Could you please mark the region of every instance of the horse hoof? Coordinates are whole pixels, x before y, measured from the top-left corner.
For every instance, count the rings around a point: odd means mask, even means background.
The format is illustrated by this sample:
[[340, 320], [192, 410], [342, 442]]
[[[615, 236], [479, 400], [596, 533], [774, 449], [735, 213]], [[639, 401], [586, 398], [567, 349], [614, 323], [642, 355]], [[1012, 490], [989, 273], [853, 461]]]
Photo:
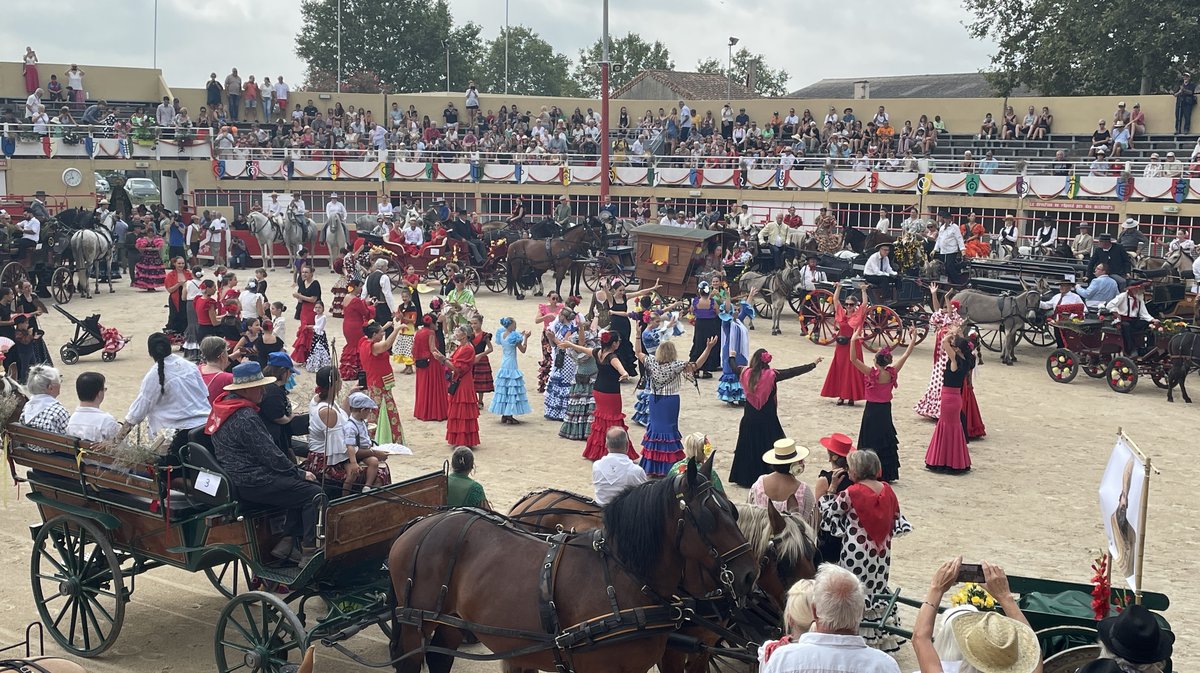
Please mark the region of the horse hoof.
[[517, 300], [522, 300], [525, 298], [524, 295], [516, 295], [515, 298]]
[[543, 296], [544, 293], [541, 291], [539, 291], [534, 293], [534, 296]]
[[781, 334], [781, 330], [775, 329], [770, 333], [774, 336], [775, 335], [779, 335]]

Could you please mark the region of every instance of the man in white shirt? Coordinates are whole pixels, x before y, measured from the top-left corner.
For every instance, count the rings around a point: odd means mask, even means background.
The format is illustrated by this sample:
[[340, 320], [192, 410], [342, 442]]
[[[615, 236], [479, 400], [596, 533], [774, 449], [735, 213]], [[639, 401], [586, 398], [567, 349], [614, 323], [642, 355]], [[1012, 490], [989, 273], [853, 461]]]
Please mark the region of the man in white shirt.
[[735, 228], [747, 238], [752, 233], [754, 228], [752, 222], [752, 218], [748, 210], [748, 204], [743, 203], [740, 207], [739, 212], [733, 216]]
[[[1052, 319], [1064, 314], [1082, 317], [1085, 312], [1085, 301], [1079, 294], [1074, 291], [1074, 282], [1072, 276], [1064, 276], [1059, 285], [1059, 293], [1047, 300], [1040, 301], [1038, 306], [1041, 310], [1049, 313]], [[1056, 343], [1059, 348], [1066, 347], [1060, 330], [1054, 329]]]
[[789, 241], [790, 230], [784, 222], [784, 213], [777, 213], [774, 220], [763, 227], [758, 236], [759, 244], [768, 246], [771, 252], [773, 261], [773, 270], [784, 269], [784, 250]]
[[816, 575], [811, 602], [815, 620], [811, 629], [792, 642], [768, 651], [766, 644], [760, 650], [761, 673], [828, 673], [836, 671], [860, 673], [900, 673], [899, 665], [892, 657], [881, 651], [868, 646], [859, 632], [859, 624], [864, 614], [865, 594], [862, 584], [852, 572], [831, 563], [821, 565]]
[[674, 219], [674, 209], [668, 207], [664, 212], [663, 216], [660, 219], [659, 224], [662, 226], [676, 226]]
[[273, 88], [274, 98], [281, 114], [287, 114], [287, 105], [290, 92], [290, 88], [284, 81], [283, 76], [278, 76], [277, 81]]
[[209, 243], [215, 264], [220, 265], [227, 263], [226, 255], [229, 226], [225, 217], [218, 212], [214, 212], [211, 220], [209, 224]]
[[[374, 262], [371, 271], [363, 283], [360, 295], [363, 300], [373, 300], [375, 311], [375, 321], [382, 326], [393, 320], [397, 306], [390, 277], [387, 273], [388, 263], [387, 259], [379, 259]], [[390, 335], [391, 328], [386, 332]]]
[[156, 125], [162, 128], [175, 127], [176, 110], [171, 103], [170, 97], [164, 96], [161, 103], [156, 107]]
[[273, 219], [283, 214], [284, 210], [284, 205], [278, 201], [278, 194], [272, 193], [270, 196], [265, 208], [265, 213], [269, 217]]
[[882, 210], [880, 217], [875, 226], [876, 229], [879, 233], [887, 235], [890, 231], [891, 225], [890, 219], [886, 210]]
[[326, 207], [326, 221], [330, 220], [336, 215], [341, 217], [343, 222], [348, 221], [348, 214], [344, 204], [340, 202], [338, 194], [335, 192], [330, 194]]
[[938, 214], [939, 225], [934, 247], [934, 251], [940, 258], [944, 265], [948, 277], [952, 279], [959, 275], [962, 255], [965, 245], [959, 226], [953, 222], [948, 211], [942, 210]]
[[1164, 167], [1157, 152], [1155, 152], [1150, 155], [1149, 161], [1143, 169], [1143, 177], [1152, 178], [1161, 177], [1164, 171]]
[[1137, 281], [1129, 284], [1125, 292], [1119, 294], [1105, 305], [1106, 310], [1115, 314], [1118, 318], [1126, 356], [1135, 357], [1141, 353], [1145, 347], [1148, 327], [1158, 321], [1148, 312], [1144, 295], [1144, 289], [1151, 284], [1147, 281]]
[[18, 229], [21, 233], [21, 237], [15, 240], [14, 244], [20, 252], [20, 257], [23, 259], [36, 247], [40, 239], [40, 235], [41, 223], [32, 210], [27, 207], [24, 213], [24, 218], [22, 222], [18, 224]]
[[818, 266], [819, 260], [818, 256], [810, 254], [806, 258], [806, 264], [800, 270], [800, 278], [799, 285], [804, 291], [809, 292], [815, 290], [818, 283], [826, 283], [828, 282], [826, 273], [819, 270]]
[[[165, 429], [188, 430], [203, 427], [211, 410], [207, 388], [196, 365], [174, 353], [162, 359], [162, 368], [152, 365], [142, 379], [138, 395], [129, 409], [121, 429], [114, 440], [119, 441], [143, 421], [147, 421], [150, 436], [156, 436]], [[152, 340], [162, 336], [151, 335]]]
[[406, 222], [402, 231], [406, 246], [413, 246], [414, 249], [419, 249], [424, 243], [424, 232], [419, 225], [419, 220], [414, 217], [410, 217]]
[[627, 453], [630, 444], [627, 432], [619, 427], [609, 428], [605, 439], [608, 453], [593, 464], [593, 482], [596, 502], [603, 507], [628, 488], [644, 483], [648, 480], [644, 470], [630, 459]]
[[875, 287], [885, 289], [898, 287], [900, 279], [899, 270], [894, 267], [890, 258], [890, 254], [892, 247], [891, 243], [886, 242], [876, 245], [876, 251], [868, 259], [864, 267], [863, 276], [867, 283]]
[[112, 440], [120, 430], [120, 426], [112, 415], [99, 409], [105, 398], [106, 382], [104, 375], [96, 372], [84, 372], [76, 379], [75, 386], [80, 403], [68, 421], [67, 434], [85, 440], [95, 442]]

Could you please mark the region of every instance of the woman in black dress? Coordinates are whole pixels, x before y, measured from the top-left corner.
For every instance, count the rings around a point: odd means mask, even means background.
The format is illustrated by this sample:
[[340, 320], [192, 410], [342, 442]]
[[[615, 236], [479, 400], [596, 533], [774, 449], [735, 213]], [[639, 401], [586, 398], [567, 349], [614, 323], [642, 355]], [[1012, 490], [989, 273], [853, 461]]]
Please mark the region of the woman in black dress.
[[771, 354], [764, 349], [759, 349], [754, 352], [747, 367], [740, 368], [739, 376], [746, 396], [734, 457], [728, 480], [748, 489], [761, 476], [771, 471], [771, 467], [762, 461], [762, 455], [773, 447], [774, 442], [785, 437], [777, 412], [776, 383], [795, 377], [813, 370], [823, 359], [819, 357], [812, 363], [780, 370], [771, 369]]
[[602, 297], [597, 295], [597, 301], [607, 306], [610, 314], [609, 329], [620, 335], [620, 344], [616, 354], [628, 376], [632, 378], [637, 376], [637, 363], [631, 340], [632, 326], [630, 320], [629, 303], [658, 289], [658, 282], [652, 287], [629, 293], [623, 280], [619, 277], [613, 277], [610, 288]]
[[13, 302], [16, 295], [11, 287], [0, 288], [0, 336], [11, 340], [15, 340], [15, 324], [13, 318]]
[[[826, 448], [831, 469], [819, 471], [817, 488], [828, 493], [839, 494], [854, 483], [849, 476], [847, 458], [850, 452], [856, 449], [849, 436], [839, 433], [834, 433], [829, 436], [820, 438], [820, 443]], [[842, 539], [824, 530], [819, 530], [817, 543], [822, 559], [834, 563], [841, 557]]]

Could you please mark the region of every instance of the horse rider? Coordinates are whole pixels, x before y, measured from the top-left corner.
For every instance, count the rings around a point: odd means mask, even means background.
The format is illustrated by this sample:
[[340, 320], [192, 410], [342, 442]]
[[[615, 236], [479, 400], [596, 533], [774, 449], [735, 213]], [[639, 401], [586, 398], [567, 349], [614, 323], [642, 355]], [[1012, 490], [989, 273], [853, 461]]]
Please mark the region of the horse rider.
[[14, 244], [18, 251], [18, 258], [22, 266], [29, 267], [31, 252], [39, 244], [42, 224], [32, 205], [25, 207], [22, 220], [17, 226], [20, 237], [15, 240]]
[[1196, 260], [1195, 248], [1195, 244], [1185, 229], [1178, 229], [1176, 236], [1170, 243], [1168, 247], [1168, 254], [1178, 253], [1190, 260]]
[[1138, 221], [1129, 216], [1121, 225], [1121, 232], [1116, 243], [1128, 252], [1138, 257], [1147, 253], [1149, 248], [1149, 239], [1140, 231]]
[[527, 197], [523, 195], [518, 195], [514, 201], [513, 209], [510, 215], [506, 220], [506, 229], [522, 232], [524, 237], [528, 237], [525, 220], [527, 213], [526, 203]]
[[894, 298], [900, 282], [899, 270], [893, 265], [890, 255], [893, 245], [889, 242], [881, 242], [876, 247], [876, 252], [869, 257], [864, 267], [863, 276], [866, 282], [876, 288], [887, 289], [889, 297]]
[[108, 217], [111, 211], [109, 209], [110, 202], [106, 198], [100, 200], [97, 204], [97, 206], [94, 212], [97, 222], [103, 222]]
[[783, 221], [783, 213], [777, 213], [774, 220], [762, 228], [758, 235], [758, 241], [760, 245], [767, 245], [772, 255], [773, 270], [783, 270], [785, 263], [785, 250], [789, 245], [790, 230]]
[[565, 230], [569, 225], [572, 214], [569, 197], [566, 195], [559, 196], [559, 201], [554, 210], [552, 218], [561, 230]]
[[953, 283], [957, 285], [961, 276], [962, 254], [965, 248], [965, 243], [960, 229], [953, 221], [948, 210], [940, 210], [937, 216], [939, 223], [936, 239], [934, 245], [934, 251], [941, 260], [948, 278]]
[[1149, 285], [1149, 281], [1135, 281], [1128, 286], [1126, 290], [1107, 303], [1104, 309], [1116, 315], [1120, 326], [1125, 356], [1136, 357], [1142, 353], [1146, 346], [1147, 327], [1158, 322], [1148, 311], [1144, 297], [1144, 289]]
[[1001, 249], [1007, 250], [1010, 259], [1015, 259], [1019, 257], [1019, 244], [1020, 236], [1015, 217], [1009, 215], [1004, 218], [1004, 223], [1000, 232], [998, 242]]
[[[1116, 279], [1110, 275], [1107, 267], [1102, 263], [1094, 266], [1093, 276], [1086, 287], [1076, 286], [1076, 293], [1084, 299], [1087, 308], [1101, 308], [1118, 295], [1120, 291]], [[1107, 235], [1102, 233], [1102, 237]]]
[[263, 211], [272, 221], [281, 221], [285, 211], [284, 205], [278, 199], [278, 194], [271, 193]]
[[[339, 216], [343, 227], [348, 221], [348, 213], [344, 204], [340, 202], [338, 193], [332, 192], [329, 196], [325, 211], [327, 225], [335, 216]], [[322, 232], [323, 237], [328, 230], [326, 227]], [[306, 236], [307, 239], [307, 232], [305, 232]]]
[[1049, 254], [1053, 252], [1057, 244], [1058, 232], [1053, 220], [1049, 215], [1042, 217], [1040, 226], [1035, 234], [1034, 251], [1035, 254]]
[[1089, 275], [1094, 277], [1098, 266], [1103, 264], [1108, 273], [1116, 283], [1119, 288], [1124, 288], [1127, 279], [1132, 269], [1132, 262], [1126, 249], [1113, 243], [1113, 238], [1110, 234], [1104, 233], [1097, 237], [1097, 247], [1093, 250], [1089, 265]]
[[467, 211], [462, 208], [457, 208], [455, 217], [450, 223], [448, 230], [448, 238], [462, 241], [467, 247], [473, 264], [479, 265], [484, 262], [483, 242], [479, 238], [471, 224], [466, 217]]
[[293, 198], [286, 211], [291, 219], [302, 229], [303, 236], [302, 240], [307, 240], [308, 236], [308, 222], [306, 206], [302, 197], [298, 194], [293, 194]]
[[1091, 227], [1089, 223], [1084, 222], [1078, 225], [1079, 232], [1072, 241], [1070, 246], [1073, 256], [1078, 260], [1084, 260], [1090, 256], [1095, 246], [1095, 242], [1091, 233]]

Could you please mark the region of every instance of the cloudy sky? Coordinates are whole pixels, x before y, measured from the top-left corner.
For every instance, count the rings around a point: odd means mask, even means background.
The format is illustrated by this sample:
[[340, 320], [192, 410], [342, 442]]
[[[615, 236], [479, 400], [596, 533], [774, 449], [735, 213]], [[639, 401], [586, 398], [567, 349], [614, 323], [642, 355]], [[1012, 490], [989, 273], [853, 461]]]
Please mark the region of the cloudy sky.
[[[661, 40], [668, 46], [678, 70], [691, 70], [702, 57], [726, 57], [726, 39], [733, 34], [753, 51], [768, 54], [768, 62], [789, 72], [792, 90], [824, 78], [975, 71], [987, 65], [989, 44], [971, 40], [962, 24], [969, 17], [957, 0], [925, 0], [900, 6], [878, 0], [855, 3], [816, 3], [801, 11], [779, 12], [793, 3], [776, 0], [692, 0], [652, 3], [641, 0], [610, 0], [610, 31], [614, 36], [636, 31], [648, 40]], [[304, 64], [294, 54], [294, 38], [301, 24], [297, 0], [158, 0], [158, 63], [170, 84], [201, 87], [211, 70], [223, 74], [235, 65], [244, 73], [283, 75], [288, 82], [303, 83]], [[26, 44], [34, 47], [43, 62], [71, 62], [150, 67], [154, 60], [153, 33], [155, 0], [121, 0], [112, 4], [69, 0], [49, 3], [11, 2], [0, 25], [0, 44], [10, 45], [2, 60], [18, 61]], [[530, 26], [561, 52], [574, 58], [579, 49], [601, 37], [601, 0], [508, 0], [510, 23]], [[456, 23], [472, 20], [482, 25], [484, 38], [494, 37], [503, 25], [505, 0], [449, 0]], [[892, 38], [855, 41], [851, 35], [889, 32]], [[27, 26], [62, 28], [29, 32]]]

